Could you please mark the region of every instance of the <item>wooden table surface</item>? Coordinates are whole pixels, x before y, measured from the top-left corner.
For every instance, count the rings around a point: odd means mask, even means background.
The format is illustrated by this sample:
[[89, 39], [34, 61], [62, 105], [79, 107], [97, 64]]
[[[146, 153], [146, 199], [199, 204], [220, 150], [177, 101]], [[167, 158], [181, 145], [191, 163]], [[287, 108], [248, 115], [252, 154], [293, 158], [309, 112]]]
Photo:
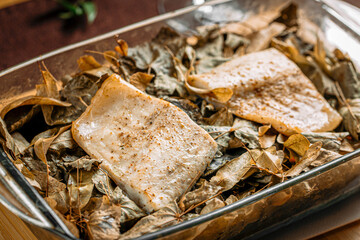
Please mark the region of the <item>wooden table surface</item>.
[[[52, 0], [0, 0], [0, 51], [2, 55], [0, 59], [0, 70], [4, 69], [60, 47], [96, 36], [127, 25], [140, 21], [158, 14], [157, 8], [155, 0], [139, 0], [135, 1], [121, 0], [114, 1], [110, 0], [95, 0], [98, 6], [98, 16], [93, 25], [89, 26], [80, 25], [78, 29], [73, 29], [70, 31], [63, 30], [63, 22], [51, 15], [51, 11], [56, 11], [56, 2]], [[0, 239], [12, 239], [16, 240], [29, 239], [37, 239], [27, 226], [16, 216], [0, 204]], [[336, 229], [316, 237], [312, 240], [360, 240], [360, 220], [352, 223]], [[348, 0], [346, 1], [360, 7], [360, 0]], [[42, 34], [40, 39], [38, 34]]]

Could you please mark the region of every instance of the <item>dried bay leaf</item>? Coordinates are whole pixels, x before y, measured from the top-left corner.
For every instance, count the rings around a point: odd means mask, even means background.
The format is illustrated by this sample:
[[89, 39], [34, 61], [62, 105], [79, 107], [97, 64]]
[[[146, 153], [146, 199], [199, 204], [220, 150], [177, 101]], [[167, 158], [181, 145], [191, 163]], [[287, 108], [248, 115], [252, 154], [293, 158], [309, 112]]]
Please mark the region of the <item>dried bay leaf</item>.
[[129, 49], [128, 56], [134, 59], [137, 68], [150, 73], [152, 68], [156, 74], [161, 74], [159, 73], [165, 74], [171, 76], [174, 68], [171, 55], [166, 49], [163, 45], [157, 43], [151, 42], [147, 42]]
[[283, 24], [275, 22], [273, 22], [267, 27], [254, 34], [254, 35], [250, 37], [250, 43], [246, 50], [247, 53], [255, 52], [263, 50], [267, 48], [271, 42], [272, 38], [276, 36], [285, 30], [286, 26]]
[[345, 97], [346, 98], [354, 99], [359, 98], [360, 98], [360, 79], [359, 79], [355, 68], [352, 62], [345, 61], [343, 62], [337, 63], [331, 70], [331, 76], [338, 82]]
[[322, 142], [322, 148], [336, 152], [339, 152], [342, 140], [348, 136], [349, 136], [349, 132], [325, 132], [323, 133], [302, 133], [309, 141], [312, 145], [316, 142]]
[[200, 47], [195, 48], [196, 54], [196, 58], [198, 59], [202, 59], [208, 57], [221, 57], [223, 52], [223, 50], [224, 40], [222, 36], [219, 36], [212, 41], [205, 44]]
[[229, 112], [227, 108], [221, 108], [219, 111], [212, 115], [207, 119], [207, 123], [210, 125], [217, 126], [232, 126], [233, 124], [233, 117], [232, 113]]
[[224, 207], [226, 205], [225, 202], [218, 198], [213, 198], [206, 202], [206, 206], [201, 210], [200, 215], [206, 214], [211, 212], [217, 209]]
[[68, 107], [72, 104], [65, 102], [49, 97], [33, 96], [29, 96], [27, 97], [21, 98], [14, 101], [10, 103], [3, 108], [2, 109], [0, 113], [0, 117], [4, 119], [5, 115], [10, 111], [21, 106], [30, 105], [42, 105], [57, 106]]
[[285, 147], [288, 149], [292, 150], [301, 156], [304, 156], [306, 152], [309, 148], [310, 144], [309, 140], [303, 135], [301, 134], [292, 134], [284, 143], [284, 147]]
[[[83, 71], [83, 74], [78, 76], [75, 76], [75, 78], [83, 76], [96, 79], [96, 80], [104, 76], [109, 76], [113, 73], [114, 73], [111, 68], [103, 66], [102, 67], [89, 70]], [[108, 52], [105, 52], [104, 55], [105, 58], [110, 58], [109, 56], [110, 56]], [[68, 87], [69, 82], [64, 86], [67, 87]], [[112, 57], [111, 60], [115, 61]], [[76, 89], [77, 91], [79, 90], [77, 89]], [[72, 80], [71, 78], [70, 81]], [[79, 83], [78, 85], [80, 85]]]
[[193, 94], [197, 94], [201, 96], [206, 96], [214, 98], [221, 103], [225, 103], [230, 100], [233, 94], [233, 92], [231, 88], [220, 88], [210, 89], [200, 88], [199, 86], [195, 86], [195, 84], [198, 80], [194, 77], [190, 75], [190, 76], [187, 77], [185, 82], [185, 86], [188, 91]]
[[32, 172], [27, 169], [27, 168], [21, 160], [17, 159], [14, 163], [14, 164], [18, 169], [24, 176], [31, 186], [32, 186], [37, 189], [41, 189], [41, 185], [36, 181], [36, 178]]
[[[226, 154], [222, 154], [224, 155], [217, 156], [211, 161], [209, 165], [206, 169], [204, 173], [205, 176], [207, 176], [215, 172], [223, 166], [228, 162], [235, 158], [233, 155]], [[240, 154], [243, 153], [242, 151]]]
[[293, 177], [298, 175], [307, 167], [311, 165], [311, 163], [317, 159], [321, 152], [322, 142], [316, 142], [310, 146], [301, 159], [289, 170], [284, 174], [288, 177]]
[[213, 184], [213, 183], [206, 181], [208, 180], [203, 180], [199, 188], [196, 189], [185, 194], [185, 196], [183, 202], [184, 210], [196, 205], [212, 197], [218, 193], [222, 188], [222, 187]]
[[202, 58], [196, 61], [195, 64], [195, 70], [197, 74], [200, 74], [205, 73], [210, 71], [217, 66], [226, 62], [229, 61], [229, 58], [224, 57], [220, 56], [221, 57], [210, 57]]
[[261, 147], [259, 140], [258, 131], [258, 126], [256, 123], [246, 120], [238, 118], [236, 118], [232, 127], [236, 129], [234, 133], [235, 137], [237, 138], [250, 149], [262, 148]]
[[[117, 212], [120, 217], [120, 224], [133, 220], [140, 218], [146, 215], [144, 211], [137, 206], [119, 187], [116, 187], [110, 194], [109, 198], [109, 202], [107, 207], [103, 206], [101, 208], [107, 208], [109, 207], [113, 209]], [[104, 205], [105, 200], [104, 202], [103, 200], [103, 205]]]
[[11, 134], [11, 135], [14, 141], [16, 147], [19, 151], [20, 154], [23, 154], [25, 151], [30, 145], [30, 144], [19, 132], [15, 132]]
[[357, 140], [359, 140], [360, 126], [360, 122], [359, 124], [360, 118], [360, 99], [352, 99], [348, 101], [348, 105], [342, 106], [339, 110], [340, 115], [343, 117], [343, 124], [345, 128], [351, 135], [353, 137]]
[[66, 149], [74, 149], [77, 145], [73, 139], [72, 137], [71, 130], [66, 130], [57, 136], [51, 144], [49, 148], [49, 150], [60, 152]]
[[9, 132], [13, 132], [21, 128], [27, 123], [35, 116], [40, 112], [41, 108], [39, 105], [33, 105], [29, 111], [23, 111], [19, 113], [20, 109], [18, 108], [16, 112], [17, 113], [12, 114], [12, 113], [7, 114], [5, 120], [7, 124]]
[[[0, 133], [1, 135], [4, 139], [5, 140], [3, 144], [4, 150], [6, 150], [6, 149], [10, 151], [16, 156], [19, 154], [19, 151], [17, 147], [13, 138], [8, 131], [7, 128], [6, 124], [2, 118], [0, 116]], [[10, 159], [12, 159], [11, 157]]]
[[214, 125], [216, 126], [206, 125], [204, 126], [200, 126], [206, 131], [214, 138], [218, 145], [218, 149], [219, 151], [223, 151], [227, 149], [229, 146], [229, 141], [231, 140], [230, 133], [232, 130], [232, 128], [230, 127]]
[[142, 218], [129, 230], [125, 233], [121, 235], [120, 239], [132, 239], [138, 237], [147, 233], [153, 232], [162, 228], [169, 226], [174, 225], [182, 221], [182, 220], [179, 216], [181, 212], [176, 202], [172, 202], [165, 207], [147, 216]]
[[160, 73], [159, 75], [158, 73], [154, 80], [152, 84], [151, 82], [147, 88], [146, 87], [146, 92], [151, 93], [149, 94], [155, 95], [159, 97], [166, 96], [171, 96], [176, 94], [177, 93], [181, 96], [185, 95], [186, 90], [184, 84], [178, 81], [176, 78]]
[[152, 79], [153, 79], [154, 75], [150, 74], [147, 74], [142, 72], [138, 72], [132, 75], [131, 76], [129, 80], [130, 84], [134, 85], [137, 88], [142, 91], [145, 91], [146, 88]]
[[274, 145], [276, 140], [277, 135], [270, 135], [266, 134], [262, 136], [259, 136], [259, 142], [262, 149], [265, 149], [270, 147]]
[[218, 170], [215, 176], [211, 178], [210, 183], [222, 187], [223, 191], [229, 190], [237, 184], [241, 180], [245, 179], [255, 171], [252, 167], [254, 161], [261, 155], [261, 151], [256, 149], [250, 151], [243, 154], [239, 157], [233, 159]]
[[62, 133], [69, 129], [72, 126], [68, 125], [70, 126], [67, 126], [60, 128], [56, 134], [56, 135], [53, 136], [48, 138], [39, 138], [34, 144], [34, 151], [37, 157], [42, 160], [45, 164], [47, 164], [47, 160], [46, 155], [53, 141]]
[[115, 51], [116, 51], [122, 56], [127, 56], [128, 52], [128, 45], [126, 41], [122, 39], [119, 39], [119, 36], [114, 36], [116, 37], [116, 41], [118, 45], [118, 46], [115, 47]]
[[107, 209], [105, 210], [97, 210], [90, 214], [90, 215], [87, 222], [87, 228], [90, 239], [103, 239], [114, 240], [119, 239], [121, 235], [120, 232], [120, 223], [118, 213], [113, 209]]
[[342, 156], [338, 153], [325, 149], [321, 148], [320, 150], [320, 154], [317, 159], [310, 164], [310, 168], [311, 166], [312, 168], [320, 166], [337, 158], [341, 157]]
[[89, 171], [94, 167], [98, 166], [102, 161], [97, 159], [90, 158], [89, 156], [84, 156], [74, 161], [68, 163], [64, 163], [65, 166], [71, 167], [75, 169], [77, 168], [87, 170], [85, 171]]
[[100, 169], [94, 173], [92, 177], [92, 181], [98, 191], [105, 195], [111, 196], [110, 195], [111, 193], [114, 189], [114, 187], [112, 186], [110, 178], [107, 175], [107, 174]]
[[281, 172], [282, 172], [282, 167], [283, 157], [285, 156], [280, 155], [279, 157], [278, 154], [276, 150], [276, 147], [271, 147], [271, 148], [264, 150], [262, 150], [262, 151], [258, 158], [255, 159], [256, 165], [262, 169], [265, 169], [269, 171], [270, 173], [275, 174]]
[[77, 60], [78, 66], [81, 71], [86, 71], [98, 68], [100, 68], [102, 65], [96, 61], [96, 60], [93, 56], [89, 55], [84, 55]]
[[94, 184], [92, 181], [93, 172], [81, 171], [80, 170], [78, 174], [77, 171], [75, 171], [71, 173], [70, 172], [69, 177], [67, 183], [67, 187], [69, 192], [70, 198], [69, 196], [71, 207], [77, 209], [81, 209], [85, 207], [89, 201], [91, 197], [94, 186]]

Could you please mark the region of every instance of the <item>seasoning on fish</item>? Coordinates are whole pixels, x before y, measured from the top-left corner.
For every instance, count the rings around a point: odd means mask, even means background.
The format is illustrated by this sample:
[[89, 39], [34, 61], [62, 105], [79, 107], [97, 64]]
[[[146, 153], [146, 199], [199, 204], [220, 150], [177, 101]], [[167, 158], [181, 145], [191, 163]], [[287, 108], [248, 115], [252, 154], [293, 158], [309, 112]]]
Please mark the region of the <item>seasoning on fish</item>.
[[152, 97], [142, 92], [123, 80], [118, 75], [113, 74], [105, 81], [92, 100], [91, 104], [81, 116], [72, 124], [72, 133], [75, 140], [90, 156], [102, 160], [101, 166], [109, 175], [140, 207], [149, 212], [160, 209], [183, 194], [192, 182], [203, 172], [214, 156], [217, 148], [216, 143], [209, 134], [190, 119], [187, 114], [174, 105], [163, 100]]
[[[221, 65], [206, 73], [198, 75], [193, 75], [188, 78], [188, 84], [199, 89], [231, 89], [233, 93], [232, 97], [225, 104], [230, 110], [234, 114], [240, 117], [260, 123], [266, 124], [270, 123], [277, 131], [286, 135], [303, 132], [319, 132], [332, 131], [339, 125], [342, 120], [341, 116], [332, 108], [318, 91], [313, 84], [301, 71], [294, 63], [276, 49], [271, 48], [266, 50], [245, 55], [234, 59]], [[209, 97], [210, 100], [217, 101], [213, 98]]]

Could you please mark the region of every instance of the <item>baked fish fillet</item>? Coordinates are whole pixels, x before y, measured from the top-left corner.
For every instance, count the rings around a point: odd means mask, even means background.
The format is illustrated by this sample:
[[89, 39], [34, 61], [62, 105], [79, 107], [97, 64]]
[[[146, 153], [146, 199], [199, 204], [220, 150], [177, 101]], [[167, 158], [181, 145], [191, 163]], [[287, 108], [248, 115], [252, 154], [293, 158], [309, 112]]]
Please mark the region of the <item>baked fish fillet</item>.
[[199, 172], [203, 172], [214, 156], [217, 148], [216, 143], [209, 134], [190, 119], [187, 114], [175, 106], [165, 101], [147, 95], [121, 79], [118, 75], [113, 74], [105, 81], [92, 100], [91, 104], [81, 116], [72, 124], [72, 133], [75, 140], [90, 156], [102, 160], [101, 166], [110, 176], [140, 207], [149, 212], [157, 210], [178, 198], [189, 186], [194, 179], [200, 176]]
[[286, 135], [303, 132], [317, 132], [330, 131], [336, 128], [342, 120], [341, 116], [334, 110], [320, 94], [312, 83], [300, 70], [297, 65], [276, 49], [271, 48], [266, 50], [238, 57], [215, 68], [210, 72], [199, 75], [194, 75], [189, 77], [188, 82], [191, 86], [198, 88], [205, 89], [230, 88], [233, 94], [229, 101], [225, 104], [232, 113], [240, 117], [260, 123], [269, 123], [278, 131]]

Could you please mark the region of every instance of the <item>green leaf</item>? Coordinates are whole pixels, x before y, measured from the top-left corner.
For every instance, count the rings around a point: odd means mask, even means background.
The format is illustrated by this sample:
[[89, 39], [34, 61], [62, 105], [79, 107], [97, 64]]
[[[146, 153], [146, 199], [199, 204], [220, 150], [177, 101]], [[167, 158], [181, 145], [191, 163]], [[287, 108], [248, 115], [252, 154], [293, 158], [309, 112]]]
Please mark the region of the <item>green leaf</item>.
[[85, 13], [87, 18], [87, 22], [90, 24], [93, 23], [97, 15], [97, 9], [95, 3], [94, 3], [90, 1], [85, 1], [87, 2], [81, 2], [80, 5]]

